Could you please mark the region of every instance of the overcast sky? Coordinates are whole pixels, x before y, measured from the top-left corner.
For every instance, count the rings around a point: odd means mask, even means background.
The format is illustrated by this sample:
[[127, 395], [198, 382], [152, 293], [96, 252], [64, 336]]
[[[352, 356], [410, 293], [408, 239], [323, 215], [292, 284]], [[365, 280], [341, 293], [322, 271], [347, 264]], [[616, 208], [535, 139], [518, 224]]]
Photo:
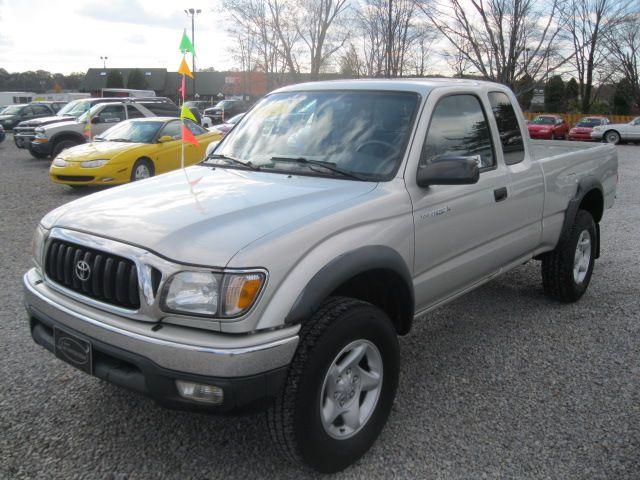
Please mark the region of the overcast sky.
[[158, 67], [176, 71], [181, 58], [178, 48], [183, 29], [187, 28], [190, 35], [191, 23], [183, 10], [190, 7], [202, 9], [202, 13], [196, 17], [196, 29], [195, 42], [198, 67], [213, 67], [220, 71], [234, 65], [227, 52], [229, 43], [222, 18], [218, 13], [220, 0], [0, 0], [0, 67], [12, 72], [41, 69], [60, 73], [83, 72], [89, 68], [103, 66], [99, 56], [108, 56], [107, 67]]

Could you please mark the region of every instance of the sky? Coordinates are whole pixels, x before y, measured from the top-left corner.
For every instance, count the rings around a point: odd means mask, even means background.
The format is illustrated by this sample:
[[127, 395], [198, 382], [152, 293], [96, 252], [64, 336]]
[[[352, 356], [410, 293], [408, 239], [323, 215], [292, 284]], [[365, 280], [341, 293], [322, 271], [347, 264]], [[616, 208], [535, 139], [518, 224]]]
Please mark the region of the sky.
[[178, 48], [184, 27], [191, 33], [191, 21], [184, 12], [184, 8], [200, 8], [203, 12], [196, 17], [195, 48], [197, 68], [213, 67], [217, 70], [229, 69], [234, 63], [228, 52], [231, 40], [226, 34], [224, 20], [220, 14], [219, 0], [0, 0], [0, 67], [12, 72], [41, 69], [56, 73], [84, 72], [90, 67], [102, 67], [101, 56], [108, 56], [107, 67], [129, 67], [166, 68], [175, 72], [179, 66], [181, 55]]

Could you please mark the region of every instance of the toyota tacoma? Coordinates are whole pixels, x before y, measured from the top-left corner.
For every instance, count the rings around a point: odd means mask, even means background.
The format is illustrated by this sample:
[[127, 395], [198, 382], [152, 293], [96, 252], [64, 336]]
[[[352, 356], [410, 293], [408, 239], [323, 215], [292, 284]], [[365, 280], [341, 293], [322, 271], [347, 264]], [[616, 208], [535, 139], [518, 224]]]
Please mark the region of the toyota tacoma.
[[365, 454], [383, 429], [392, 407], [401, 371], [398, 336], [409, 334], [414, 320], [526, 261], [540, 260], [543, 291], [560, 302], [575, 302], [586, 292], [601, 250], [600, 223], [607, 209], [613, 205], [617, 182], [617, 155], [614, 145], [530, 140], [517, 100], [509, 88], [490, 82], [443, 79], [322, 81], [285, 87], [264, 97], [199, 165], [77, 199], [48, 213], [37, 226], [33, 246], [35, 266], [24, 275], [24, 290], [31, 334], [35, 342], [86, 373], [149, 396], [166, 407], [223, 413], [265, 409], [273, 441], [286, 457], [326, 473], [341, 470]]

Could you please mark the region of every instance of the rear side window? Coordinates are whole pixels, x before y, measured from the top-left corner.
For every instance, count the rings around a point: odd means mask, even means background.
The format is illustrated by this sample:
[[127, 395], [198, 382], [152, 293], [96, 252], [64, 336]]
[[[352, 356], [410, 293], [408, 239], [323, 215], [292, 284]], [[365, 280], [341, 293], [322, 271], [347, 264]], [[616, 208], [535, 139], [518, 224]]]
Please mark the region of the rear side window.
[[140, 101], [140, 104], [158, 116], [162, 116], [179, 117], [179, 111], [178, 107], [173, 104], [166, 102], [161, 103], [159, 102], [149, 102], [145, 103]]
[[422, 152], [419, 166], [425, 166], [429, 163], [436, 162], [444, 157], [475, 157], [480, 169], [489, 169], [495, 167], [495, 161], [490, 133], [486, 116], [478, 98], [473, 95], [463, 94], [444, 97], [435, 106]]
[[508, 165], [516, 164], [524, 160], [524, 143], [516, 114], [512, 105], [507, 95], [501, 92], [490, 92], [488, 96], [497, 125], [502, 147], [505, 163]]

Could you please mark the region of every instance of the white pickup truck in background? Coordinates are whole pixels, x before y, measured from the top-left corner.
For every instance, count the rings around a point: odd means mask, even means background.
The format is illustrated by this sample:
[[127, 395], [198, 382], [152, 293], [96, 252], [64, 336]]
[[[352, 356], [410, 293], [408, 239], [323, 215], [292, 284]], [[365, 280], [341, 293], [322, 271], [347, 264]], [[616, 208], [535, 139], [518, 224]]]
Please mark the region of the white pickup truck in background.
[[34, 340], [60, 358], [90, 374], [147, 395], [166, 407], [218, 412], [266, 409], [273, 441], [287, 457], [327, 473], [343, 469], [367, 452], [385, 425], [395, 397], [401, 369], [398, 336], [408, 334], [415, 319], [531, 259], [541, 260], [543, 290], [561, 302], [575, 302], [587, 291], [600, 250], [600, 223], [607, 208], [613, 206], [617, 182], [617, 157], [614, 145], [531, 140], [514, 94], [504, 86], [481, 81], [442, 79], [326, 81], [288, 86], [261, 98], [200, 165], [80, 198], [45, 215], [36, 231], [33, 268], [24, 276], [25, 301]]

